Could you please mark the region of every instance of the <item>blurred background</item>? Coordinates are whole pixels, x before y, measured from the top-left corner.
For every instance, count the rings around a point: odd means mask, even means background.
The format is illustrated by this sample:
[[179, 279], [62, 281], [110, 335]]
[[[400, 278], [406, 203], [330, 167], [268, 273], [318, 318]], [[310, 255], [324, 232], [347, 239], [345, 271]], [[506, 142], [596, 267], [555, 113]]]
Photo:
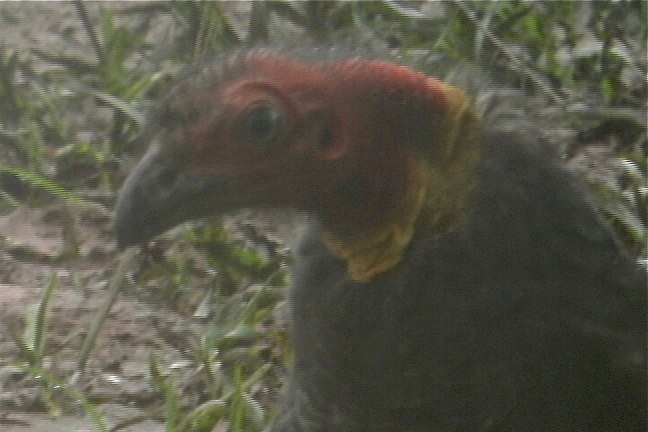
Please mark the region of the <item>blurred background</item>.
[[121, 183], [146, 147], [141, 135], [146, 115], [186, 66], [202, 62], [219, 53], [245, 46], [285, 47], [340, 46], [352, 52], [357, 49], [441, 76], [461, 69], [482, 77], [490, 86], [514, 90], [521, 113], [536, 120], [559, 156], [589, 187], [591, 197], [617, 231], [630, 252], [645, 266], [648, 204], [646, 127], [648, 10], [646, 1], [382, 1], [38, 2], [0, 2], [0, 429], [10, 431], [261, 431], [271, 422], [291, 359], [291, 348], [286, 336], [285, 289], [289, 282], [290, 248], [299, 230], [301, 216], [247, 211], [220, 220], [186, 224], [162, 236], [145, 251], [119, 254], [112, 235], [111, 212]]

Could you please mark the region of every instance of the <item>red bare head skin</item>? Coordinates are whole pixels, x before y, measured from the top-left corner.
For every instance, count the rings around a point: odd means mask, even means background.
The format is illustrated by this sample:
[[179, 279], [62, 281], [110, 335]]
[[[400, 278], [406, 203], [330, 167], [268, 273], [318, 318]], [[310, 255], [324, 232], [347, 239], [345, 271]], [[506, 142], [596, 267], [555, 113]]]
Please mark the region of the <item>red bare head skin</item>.
[[[330, 63], [312, 63], [260, 50], [231, 56], [175, 89], [165, 101], [165, 134], [172, 144], [162, 143], [160, 148], [173, 148], [166, 157], [184, 162], [175, 168], [191, 176], [227, 177], [227, 189], [220, 192], [220, 204], [215, 212], [257, 205], [297, 208], [317, 214], [330, 238], [331, 246], [351, 263], [368, 249], [388, 251], [389, 259], [373, 256], [363, 258], [358, 279], [369, 278], [393, 266], [398, 260], [414, 231], [414, 226], [422, 217], [431, 223], [454, 218], [462, 211], [471, 182], [471, 170], [477, 155], [477, 134], [465, 135], [466, 122], [476, 123], [466, 129], [475, 131], [478, 121], [463, 93], [421, 73], [392, 63], [354, 59]], [[185, 218], [205, 215], [189, 214]], [[440, 215], [441, 206], [447, 214]]]

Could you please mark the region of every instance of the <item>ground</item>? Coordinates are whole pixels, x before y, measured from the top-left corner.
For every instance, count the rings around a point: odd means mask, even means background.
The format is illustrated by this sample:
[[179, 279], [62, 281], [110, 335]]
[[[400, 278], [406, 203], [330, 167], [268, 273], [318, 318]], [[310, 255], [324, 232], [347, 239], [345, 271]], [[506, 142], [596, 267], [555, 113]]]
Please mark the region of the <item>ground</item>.
[[[117, 256], [111, 234], [109, 214], [101, 209], [90, 209], [74, 218], [73, 223], [82, 239], [77, 258], [66, 253], [61, 234], [61, 221], [69, 216], [64, 207], [53, 205], [41, 208], [20, 208], [0, 218], [0, 229], [4, 241], [0, 266], [0, 308], [4, 330], [0, 342], [0, 357], [4, 359], [21, 358], [17, 344], [9, 335], [21, 338], [35, 316], [40, 297], [48, 283], [56, 281], [47, 316], [47, 330], [44, 366], [55, 371], [57, 376], [70, 377], [76, 372], [81, 344], [108, 295], [107, 284]], [[167, 310], [156, 309], [137, 300], [133, 293], [126, 291], [119, 296], [102, 328], [83, 375], [77, 378], [76, 386], [115, 423], [136, 416], [157, 398], [146, 375], [150, 353], [153, 347], [162, 364], [182, 365], [183, 355], [163, 337], [178, 337], [183, 330], [190, 333], [193, 329], [180, 329], [187, 321]], [[41, 413], [74, 412], [69, 400], [58, 394], [49, 406], [44, 406], [42, 383], [18, 368], [7, 366], [0, 368], [0, 423], [5, 431], [93, 430], [90, 423], [67, 415], [54, 420]], [[126, 430], [137, 431], [163, 430], [162, 425], [148, 422]]]
[[[56, 372], [58, 377], [71, 377], [76, 370], [81, 344], [108, 295], [108, 282], [118, 256], [112, 233], [110, 210], [100, 206], [82, 209], [57, 203], [42, 203], [35, 207], [20, 206], [0, 216], [0, 360], [22, 359], [17, 340], [29, 340], [28, 332], [35, 316], [40, 297], [49, 283], [56, 283], [48, 310], [44, 367]], [[138, 300], [135, 294], [126, 290], [118, 298], [101, 330], [82, 376], [74, 376], [75, 386], [106, 415], [111, 425], [142, 415], [154, 408], [153, 400], [157, 397], [150, 386], [147, 374], [150, 352], [154, 349], [160, 363], [181, 369], [186, 366], [186, 357], [174, 346], [173, 338], [186, 337], [201, 330], [199, 320], [194, 328], [189, 328], [186, 317], [180, 317], [167, 309], [157, 308]], [[1, 366], [0, 371], [0, 430], [7, 432], [46, 432], [96, 431], [93, 422], [83, 417], [81, 408], [57, 392], [52, 392], [52, 400], [47, 403], [42, 383], [23, 370], [12, 366]], [[0, 8], [0, 39], [5, 46], [23, 53], [34, 47], [42, 48], [85, 38], [73, 3], [10, 3]], [[162, 422], [147, 421], [119, 430], [137, 432], [152, 432], [165, 430]], [[76, 247], [69, 248], [62, 227], [71, 228], [77, 237]], [[88, 11], [96, 13], [96, 5], [91, 4]]]
[[[99, 204], [80, 205], [53, 198], [29, 202], [28, 195], [24, 201], [30, 203], [0, 210], [0, 362], [0, 432], [94, 432], [98, 429], [74, 395], [62, 395], [61, 388], [77, 390], [106, 417], [110, 426], [123, 425], [119, 431], [153, 432], [166, 430], [163, 422], [154, 420], [163, 416], [160, 394], [152, 385], [149, 373], [152, 352], [164, 374], [173, 374], [192, 406], [205, 397], [195, 375], [196, 366], [187, 351], [188, 341], [197, 340], [209, 331], [207, 313], [201, 309], [208, 280], [200, 281], [202, 291], [195, 284], [187, 298], [153, 294], [169, 290], [164, 278], [152, 279], [143, 286], [134, 282], [122, 287], [104, 322], [84, 367], [79, 365], [83, 342], [112, 295], [111, 280], [123, 256], [117, 249], [113, 234], [111, 208]], [[0, 2], [0, 46], [26, 55], [33, 49], [55, 53], [63, 46], [66, 52], [81, 53], [93, 59], [94, 53], [73, 2]], [[570, 168], [589, 180], [591, 176], [615, 177], [619, 167], [610, 166], [610, 143], [587, 139], [588, 149], [568, 161]], [[26, 360], [26, 349], [20, 345], [39, 339], [34, 330], [42, 327], [35, 321], [42, 316], [46, 318], [42, 367], [65, 381], [59, 384], [10, 363]], [[297, 220], [282, 214], [264, 218], [260, 231], [265, 242], [270, 230], [289, 242], [293, 240]], [[77, 121], [79, 141], [99, 143], [98, 135], [107, 134], [105, 124], [92, 117], [80, 107]], [[99, 7], [118, 9], [129, 2], [86, 2], [89, 15], [96, 20]], [[249, 213], [228, 218], [226, 225], [234, 231], [245, 223], [260, 224]], [[570, 142], [574, 135], [572, 130], [553, 129], [548, 135], [558, 142]], [[261, 397], [264, 406], [272, 406], [280, 389], [278, 384]], [[13, 165], [0, 134], [0, 167]], [[46, 315], [37, 310], [49, 286], [53, 288]], [[227, 2], [227, 7], [244, 8], [247, 2]], [[155, 39], [164, 27], [154, 27], [148, 37]], [[34, 57], [36, 69], [50, 66]], [[218, 424], [212, 432], [226, 431], [226, 425]], [[85, 172], [69, 172], [71, 177], [85, 177]], [[291, 34], [290, 26], [281, 24], [281, 30]], [[125, 424], [142, 418], [148, 419], [131, 425]], [[559, 148], [560, 154], [569, 154], [568, 149]], [[84, 168], [73, 164], [71, 171]], [[0, 133], [4, 126], [0, 117]]]
[[[153, 432], [166, 430], [163, 421], [150, 420], [163, 418], [163, 398], [151, 383], [150, 366], [153, 355], [163, 376], [172, 375], [183, 398], [181, 404], [193, 407], [208, 398], [196, 372], [196, 362], [188, 352], [190, 343], [208, 333], [211, 311], [203, 306], [210, 281], [203, 282], [202, 290], [195, 285], [182, 296], [168, 293], [171, 284], [150, 279], [144, 286], [132, 282], [123, 286], [100, 329], [86, 362], [82, 358], [83, 344], [102, 310], [106, 308], [114, 291], [110, 282], [123, 256], [117, 249], [114, 239], [110, 204], [76, 204], [42, 193], [37, 201], [23, 195], [25, 203], [0, 209], [0, 430], [6, 432], [47, 432], [98, 431], [97, 425], [88, 415], [87, 406], [96, 408], [116, 431]], [[93, 59], [95, 54], [73, 2], [5, 2], [0, 5], [0, 44], [6, 52], [16, 51], [22, 59], [29, 58], [35, 71], [53, 67], [31, 52], [35, 49], [47, 53], [63, 52]], [[107, 132], [104, 112], [95, 105], [90, 109], [81, 105], [74, 114], [75, 139], [82, 142], [100, 142]], [[44, 340], [41, 370], [50, 371], [60, 382], [39, 377], [39, 370], [26, 370], [23, 366], [36, 340]], [[99, 8], [119, 9], [134, 6], [129, 2], [86, 2], [86, 7], [91, 20], [97, 24]], [[57, 167], [65, 178], [90, 178], [97, 173], [87, 173], [87, 167], [72, 164]], [[0, 140], [0, 166], [19, 166], [8, 147]], [[159, 15], [157, 24], [146, 35], [155, 40], [157, 32], [164, 32], [165, 15]], [[280, 383], [265, 395], [264, 406], [274, 404]], [[52, 288], [45, 315], [38, 309], [48, 288]], [[229, 227], [251, 219], [248, 214], [229, 218]], [[236, 9], [246, 8], [245, 4], [233, 2], [222, 6]], [[70, 391], [83, 395], [88, 405], [83, 405]], [[0, 190], [17, 186], [0, 180]], [[226, 430], [227, 424], [219, 422], [213, 431]], [[119, 22], [128, 22], [131, 16], [119, 16]], [[133, 261], [135, 273], [141, 256]], [[35, 321], [45, 316], [44, 327]], [[266, 218], [274, 228], [281, 224]], [[114, 197], [94, 201], [112, 202]], [[0, 117], [0, 129], [6, 128]], [[275, 220], [284, 223], [283, 215]], [[53, 146], [46, 151], [61, 149]]]

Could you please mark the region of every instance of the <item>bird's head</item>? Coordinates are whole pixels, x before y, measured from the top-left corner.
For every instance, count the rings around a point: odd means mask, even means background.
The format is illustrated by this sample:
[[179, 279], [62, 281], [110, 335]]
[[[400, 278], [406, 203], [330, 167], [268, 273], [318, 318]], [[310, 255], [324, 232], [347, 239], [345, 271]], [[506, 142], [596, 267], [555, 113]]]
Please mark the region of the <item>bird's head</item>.
[[349, 261], [349, 271], [354, 280], [365, 281], [395, 266], [421, 222], [444, 229], [456, 224], [467, 211], [467, 198], [474, 180], [474, 166], [479, 154], [479, 120], [466, 96], [460, 91], [433, 78], [392, 63], [354, 59], [332, 62], [315, 63], [263, 50], [255, 50], [229, 55], [183, 80], [162, 102], [149, 127], [152, 146], [125, 182], [116, 206], [116, 231], [120, 246], [140, 244], [180, 222], [248, 207], [289, 207], [314, 213], [320, 219], [330, 246], [340, 257]]

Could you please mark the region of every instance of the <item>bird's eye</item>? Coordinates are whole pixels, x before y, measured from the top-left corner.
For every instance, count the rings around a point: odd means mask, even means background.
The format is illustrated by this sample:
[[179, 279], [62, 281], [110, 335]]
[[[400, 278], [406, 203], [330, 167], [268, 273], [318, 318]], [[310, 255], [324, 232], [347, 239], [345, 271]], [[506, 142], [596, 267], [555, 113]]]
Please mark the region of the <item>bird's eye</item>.
[[239, 130], [242, 141], [255, 146], [265, 145], [271, 143], [277, 136], [281, 130], [283, 125], [283, 117], [281, 112], [276, 108], [270, 105], [255, 105], [250, 108], [242, 115]]

